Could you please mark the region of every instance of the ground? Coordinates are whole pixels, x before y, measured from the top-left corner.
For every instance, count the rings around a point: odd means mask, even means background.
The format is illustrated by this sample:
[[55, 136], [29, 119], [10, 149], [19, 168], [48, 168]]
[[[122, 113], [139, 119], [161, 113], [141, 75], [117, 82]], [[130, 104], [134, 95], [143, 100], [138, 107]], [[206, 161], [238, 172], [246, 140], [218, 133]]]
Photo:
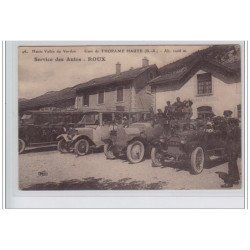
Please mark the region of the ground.
[[[19, 155], [19, 187], [23, 190], [100, 190], [102, 189], [109, 190], [160, 189], [166, 189], [170, 190], [179, 189], [221, 189], [221, 185], [225, 183], [222, 178], [227, 174], [227, 164], [216, 159], [211, 162], [208, 167], [204, 169], [202, 173], [198, 175], [191, 175], [188, 170], [188, 166], [175, 166], [151, 167], [151, 159], [147, 159], [138, 164], [131, 164], [125, 159], [121, 159], [107, 160], [101, 151], [78, 157], [72, 153], [62, 154], [58, 152], [55, 148], [28, 150], [26, 153]], [[240, 188], [240, 184], [233, 187]], [[239, 158], [238, 165], [240, 166], [241, 163]]]

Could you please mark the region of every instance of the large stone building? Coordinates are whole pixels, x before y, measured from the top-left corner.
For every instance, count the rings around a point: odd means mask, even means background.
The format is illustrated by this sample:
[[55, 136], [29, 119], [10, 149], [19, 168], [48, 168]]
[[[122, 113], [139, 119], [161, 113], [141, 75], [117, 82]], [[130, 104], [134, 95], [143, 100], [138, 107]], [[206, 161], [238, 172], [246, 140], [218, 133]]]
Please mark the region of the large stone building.
[[144, 58], [142, 61], [142, 67], [137, 68], [122, 72], [120, 63], [116, 63], [116, 73], [111, 75], [93, 79], [85, 83], [75, 86], [77, 96], [75, 103], [77, 110], [105, 110], [116, 111], [148, 111], [152, 104], [152, 98], [151, 89], [148, 82], [159, 75], [158, 69], [156, 65], [149, 65], [148, 59]]
[[187, 57], [165, 66], [160, 69], [161, 75], [149, 82], [152, 88], [154, 110], [163, 109], [166, 104], [166, 101], [175, 102], [177, 97], [181, 97], [181, 100], [190, 99], [193, 101], [193, 118], [195, 118], [199, 115], [210, 110], [216, 115], [223, 115], [223, 110], [229, 110], [233, 111], [233, 117], [241, 117], [241, 83], [240, 46], [218, 45], [195, 53]]

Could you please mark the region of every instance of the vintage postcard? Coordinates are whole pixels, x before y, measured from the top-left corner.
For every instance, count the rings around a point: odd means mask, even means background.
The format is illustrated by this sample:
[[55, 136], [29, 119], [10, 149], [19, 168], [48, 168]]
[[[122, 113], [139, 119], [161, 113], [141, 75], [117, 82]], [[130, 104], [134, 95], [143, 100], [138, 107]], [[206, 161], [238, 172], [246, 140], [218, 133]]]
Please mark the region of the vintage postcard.
[[148, 44], [139, 45], [60, 45], [18, 46], [18, 139], [18, 186], [20, 191], [83, 190], [233, 190], [242, 189], [244, 185], [243, 173], [244, 169], [242, 135], [244, 128], [242, 113], [244, 83], [242, 73], [242, 44], [227, 43], [223, 44]]

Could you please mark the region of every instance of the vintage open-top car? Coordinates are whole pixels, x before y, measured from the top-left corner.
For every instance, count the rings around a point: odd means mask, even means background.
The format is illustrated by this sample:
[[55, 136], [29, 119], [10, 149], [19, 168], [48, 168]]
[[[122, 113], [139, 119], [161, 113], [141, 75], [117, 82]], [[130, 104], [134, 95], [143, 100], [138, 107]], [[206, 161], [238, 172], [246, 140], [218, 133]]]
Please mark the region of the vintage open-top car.
[[201, 173], [204, 167], [209, 160], [211, 156], [218, 156], [226, 159], [226, 134], [225, 125], [221, 122], [215, 126], [209, 123], [204, 125], [197, 121], [184, 121], [171, 121], [171, 130], [170, 134], [166, 136], [162, 136], [154, 141], [153, 142], [153, 146], [151, 152], [152, 166], [162, 166], [163, 164], [174, 163], [186, 163], [190, 166], [190, 170], [192, 174], [197, 174]]
[[63, 133], [57, 137], [58, 143], [58, 150], [62, 153], [66, 153], [72, 151], [74, 151], [77, 155], [82, 156], [87, 154], [91, 149], [103, 147], [105, 143], [101, 140], [109, 137], [110, 130], [115, 122], [121, 123], [124, 116], [129, 115], [125, 112], [115, 111], [87, 111], [83, 116], [80, 122], [73, 128], [69, 129], [67, 133]]
[[52, 145], [57, 145], [57, 139], [56, 141], [57, 136], [61, 134], [65, 130], [72, 126], [80, 120], [82, 116], [82, 112], [70, 111], [27, 111], [20, 115], [19, 126], [19, 153], [23, 153], [26, 147], [34, 147]]
[[145, 119], [138, 119], [141, 121], [130, 124], [124, 127], [125, 126], [120, 125], [110, 131], [110, 137], [102, 140], [105, 142], [104, 151], [107, 159], [113, 159], [121, 155], [126, 155], [128, 160], [132, 163], [137, 163], [143, 160], [145, 156], [146, 152], [150, 151], [150, 142], [154, 139], [159, 137], [163, 133], [164, 129], [164, 124], [160, 123], [155, 123], [151, 120], [147, 114], [141, 114]]

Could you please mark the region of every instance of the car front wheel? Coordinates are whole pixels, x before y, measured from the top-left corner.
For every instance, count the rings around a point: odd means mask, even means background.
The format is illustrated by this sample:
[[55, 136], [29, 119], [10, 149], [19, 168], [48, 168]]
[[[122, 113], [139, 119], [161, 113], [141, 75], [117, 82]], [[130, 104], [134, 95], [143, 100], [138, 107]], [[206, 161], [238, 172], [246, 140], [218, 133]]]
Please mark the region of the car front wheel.
[[20, 139], [19, 140], [19, 154], [23, 153], [25, 149], [26, 145], [24, 140]]
[[145, 153], [145, 147], [143, 143], [141, 141], [137, 140], [130, 143], [127, 148], [127, 156], [128, 160], [132, 163], [138, 163], [142, 161], [144, 157]]
[[203, 147], [196, 147], [193, 151], [191, 155], [191, 173], [194, 174], [199, 174], [203, 171], [205, 158], [204, 151], [202, 148]]
[[154, 167], [161, 167], [162, 165], [162, 155], [160, 151], [161, 150], [155, 147], [153, 147], [151, 151], [151, 155], [152, 165]]
[[81, 139], [77, 141], [74, 148], [74, 151], [77, 155], [82, 156], [86, 155], [88, 153], [89, 149], [89, 142], [85, 139]]
[[62, 153], [67, 153], [68, 152], [67, 143], [65, 140], [66, 139], [61, 139], [58, 143], [57, 147], [59, 152]]

